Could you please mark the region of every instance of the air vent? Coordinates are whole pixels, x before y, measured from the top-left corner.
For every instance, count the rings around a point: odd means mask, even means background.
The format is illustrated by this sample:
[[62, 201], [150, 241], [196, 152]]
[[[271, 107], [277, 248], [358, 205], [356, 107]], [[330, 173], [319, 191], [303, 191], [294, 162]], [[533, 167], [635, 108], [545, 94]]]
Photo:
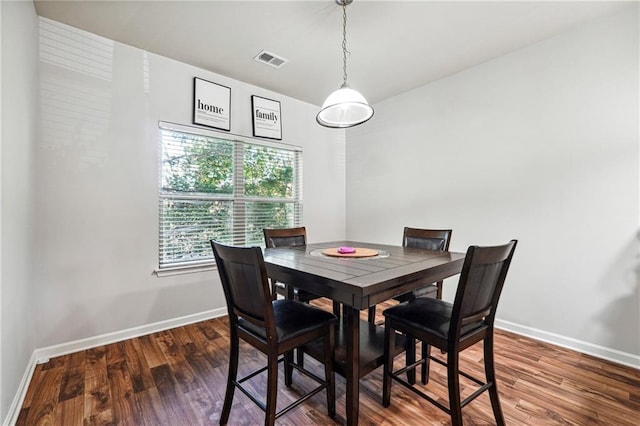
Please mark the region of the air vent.
[[278, 56], [272, 53], [263, 50], [254, 58], [256, 61], [261, 62], [276, 68], [279, 68], [288, 61], [286, 59]]

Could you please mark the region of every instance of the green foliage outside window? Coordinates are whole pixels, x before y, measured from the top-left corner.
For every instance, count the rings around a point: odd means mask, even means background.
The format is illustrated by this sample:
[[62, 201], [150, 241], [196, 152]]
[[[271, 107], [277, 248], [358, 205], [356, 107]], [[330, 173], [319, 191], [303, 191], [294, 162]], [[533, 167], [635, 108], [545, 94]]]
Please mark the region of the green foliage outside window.
[[300, 221], [300, 200], [296, 198], [296, 174], [299, 152], [199, 135], [163, 130], [162, 135], [161, 201], [160, 210], [160, 265], [213, 259], [209, 240], [214, 239], [228, 244], [241, 245], [263, 245], [262, 229], [266, 227], [272, 228], [297, 226]]

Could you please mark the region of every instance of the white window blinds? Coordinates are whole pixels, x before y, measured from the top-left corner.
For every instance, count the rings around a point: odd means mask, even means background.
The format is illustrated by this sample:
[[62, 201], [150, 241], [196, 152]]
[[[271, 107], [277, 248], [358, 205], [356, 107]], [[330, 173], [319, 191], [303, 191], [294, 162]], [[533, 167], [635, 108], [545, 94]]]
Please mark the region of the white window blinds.
[[262, 229], [266, 227], [274, 228], [299, 226], [301, 222], [302, 202], [301, 186], [302, 154], [300, 148], [161, 122], [162, 155], [160, 177], [160, 196], [159, 269], [211, 263], [213, 255], [209, 240], [214, 239], [226, 244], [250, 246], [259, 245], [264, 246]]

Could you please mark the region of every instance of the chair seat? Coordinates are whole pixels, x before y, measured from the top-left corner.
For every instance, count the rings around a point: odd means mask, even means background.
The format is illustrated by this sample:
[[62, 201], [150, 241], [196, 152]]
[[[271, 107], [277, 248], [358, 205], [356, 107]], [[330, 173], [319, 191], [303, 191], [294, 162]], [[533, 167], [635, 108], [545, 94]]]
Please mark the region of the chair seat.
[[398, 296], [393, 297], [393, 299], [401, 303], [406, 302], [410, 302], [414, 301], [417, 297], [429, 297], [436, 298], [437, 294], [438, 288], [436, 284], [432, 284], [425, 287], [416, 289], [410, 292], [402, 294]]
[[[291, 339], [327, 325], [328, 323], [337, 322], [337, 317], [333, 314], [322, 309], [306, 304], [287, 299], [273, 300], [274, 316], [279, 343]], [[259, 327], [239, 317], [238, 326], [261, 338], [266, 340], [266, 336], [264, 327]]]
[[[302, 302], [307, 302], [321, 297], [305, 290], [297, 288], [298, 287], [293, 287], [294, 300]], [[285, 284], [280, 282], [276, 282], [275, 285], [276, 292], [281, 295], [287, 297], [287, 289]]]
[[413, 296], [417, 298], [420, 297], [428, 297], [437, 298], [438, 286], [438, 285], [434, 283], [434, 284], [414, 290], [413, 292]]
[[[382, 311], [384, 316], [391, 319], [405, 324], [411, 328], [435, 335], [445, 340], [447, 339], [449, 330], [453, 307], [451, 303], [439, 299], [431, 298], [418, 298], [414, 302], [406, 304], [400, 304]], [[486, 327], [484, 321], [478, 321], [461, 327], [461, 337], [478, 329]]]

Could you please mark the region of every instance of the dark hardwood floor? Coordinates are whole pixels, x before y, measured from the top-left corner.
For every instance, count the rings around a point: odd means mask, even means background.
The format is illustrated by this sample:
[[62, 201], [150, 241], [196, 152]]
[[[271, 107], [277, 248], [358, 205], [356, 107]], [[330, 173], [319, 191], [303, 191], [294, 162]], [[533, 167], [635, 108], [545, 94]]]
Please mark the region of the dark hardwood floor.
[[[218, 425], [225, 389], [228, 358], [228, 322], [223, 317], [54, 358], [36, 368], [18, 419], [17, 425]], [[640, 371], [502, 331], [496, 331], [496, 360], [499, 391], [506, 422], [510, 425], [640, 425]], [[447, 415], [397, 384], [393, 385], [391, 407], [384, 409], [381, 404], [382, 366], [361, 380], [360, 425], [450, 425]], [[290, 425], [345, 424], [344, 378], [336, 375], [337, 415], [334, 421], [326, 415], [324, 392], [319, 394], [279, 419], [276, 424]], [[263, 412], [240, 392], [236, 391], [229, 424], [241, 425], [263, 424]], [[463, 409], [465, 425], [494, 425], [489, 399], [486, 393]], [[481, 344], [462, 352], [460, 369], [483, 376]], [[425, 387], [443, 402], [447, 400], [445, 368], [432, 363], [431, 382]], [[282, 384], [277, 406], [283, 406], [300, 392], [313, 386], [306, 378], [294, 372], [294, 384], [289, 390]], [[242, 345], [240, 374], [265, 363], [264, 356], [247, 345]], [[257, 391], [266, 390], [266, 377], [259, 376], [250, 381]], [[469, 383], [462, 379], [464, 397], [471, 392]], [[321, 367], [307, 356], [307, 363], [321, 372]], [[329, 301], [321, 299], [317, 303], [331, 310]], [[404, 357], [396, 357], [397, 367], [403, 365]], [[377, 313], [380, 320], [384, 307], [380, 306]], [[280, 383], [284, 383], [280, 367]]]

